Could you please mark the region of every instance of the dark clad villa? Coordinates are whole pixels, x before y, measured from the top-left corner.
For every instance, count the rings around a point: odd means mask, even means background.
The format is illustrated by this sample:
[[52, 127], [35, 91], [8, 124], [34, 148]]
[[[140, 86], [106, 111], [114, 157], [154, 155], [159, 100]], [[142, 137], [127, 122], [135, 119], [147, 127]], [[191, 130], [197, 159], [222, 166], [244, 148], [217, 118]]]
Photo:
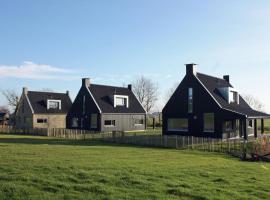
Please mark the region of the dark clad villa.
[[132, 91], [132, 87], [130, 84], [127, 88], [123, 87], [109, 86], [102, 85], [90, 84], [90, 79], [84, 78], [82, 81], [82, 85], [67, 116], [67, 128], [89, 130], [102, 132], [121, 131], [144, 130], [146, 129], [146, 112]]
[[191, 135], [199, 137], [212, 137], [217, 138], [238, 136], [246, 138], [250, 135], [258, 136], [258, 123], [261, 122], [261, 133], [264, 133], [264, 119], [270, 118], [268, 114], [254, 110], [248, 105], [238, 92], [231, 84], [228, 76], [224, 76], [223, 79], [203, 74], [197, 72], [195, 64], [186, 64], [186, 75], [163, 109], [163, 134], [168, 135]]

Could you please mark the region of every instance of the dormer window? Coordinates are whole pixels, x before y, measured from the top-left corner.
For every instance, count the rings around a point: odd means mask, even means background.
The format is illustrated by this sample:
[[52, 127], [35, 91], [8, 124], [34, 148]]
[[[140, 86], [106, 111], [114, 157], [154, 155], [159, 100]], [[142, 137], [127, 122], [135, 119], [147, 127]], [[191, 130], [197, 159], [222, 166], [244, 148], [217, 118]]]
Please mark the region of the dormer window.
[[121, 106], [127, 107], [127, 109], [129, 104], [129, 100], [128, 96], [120, 95], [114, 95], [114, 107]]
[[229, 87], [222, 87], [224, 88], [219, 88], [219, 91], [225, 100], [229, 103], [235, 103], [239, 104], [239, 94], [235, 88]]
[[54, 109], [61, 110], [61, 100], [47, 100], [47, 109], [49, 110], [50, 109]]
[[230, 103], [237, 103], [238, 101], [238, 93], [235, 91], [230, 91]]

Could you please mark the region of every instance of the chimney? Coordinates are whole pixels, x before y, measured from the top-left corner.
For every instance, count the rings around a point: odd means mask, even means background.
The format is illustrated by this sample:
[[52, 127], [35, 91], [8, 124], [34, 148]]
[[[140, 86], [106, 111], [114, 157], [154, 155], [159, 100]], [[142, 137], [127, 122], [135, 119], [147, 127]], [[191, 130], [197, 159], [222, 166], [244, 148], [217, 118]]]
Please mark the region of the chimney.
[[132, 91], [132, 85], [130, 83], [128, 86], [128, 89]]
[[90, 79], [88, 78], [83, 78], [82, 81], [82, 86], [87, 87], [91, 86], [90, 85]]
[[23, 87], [23, 94], [26, 95], [28, 94], [28, 88], [27, 87]]
[[225, 80], [229, 83], [230, 83], [230, 79], [229, 75], [224, 75], [223, 78]]
[[192, 75], [196, 75], [196, 65], [198, 64], [191, 63], [190, 64], [186, 64], [186, 74]]
[[69, 95], [69, 91], [67, 89], [66, 94], [68, 97]]

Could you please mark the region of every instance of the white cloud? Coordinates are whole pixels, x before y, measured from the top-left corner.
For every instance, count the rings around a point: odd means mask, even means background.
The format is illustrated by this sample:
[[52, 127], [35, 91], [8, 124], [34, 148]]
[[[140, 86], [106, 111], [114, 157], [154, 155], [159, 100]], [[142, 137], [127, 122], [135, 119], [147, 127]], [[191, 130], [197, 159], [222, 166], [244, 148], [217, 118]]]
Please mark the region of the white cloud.
[[20, 65], [16, 66], [6, 65], [0, 65], [0, 78], [11, 78], [32, 79], [59, 79], [63, 80], [68, 79], [68, 80], [73, 79], [79, 77], [74, 76], [74, 71], [67, 69], [52, 66], [44, 64], [37, 64], [33, 62], [29, 61], [25, 61]]

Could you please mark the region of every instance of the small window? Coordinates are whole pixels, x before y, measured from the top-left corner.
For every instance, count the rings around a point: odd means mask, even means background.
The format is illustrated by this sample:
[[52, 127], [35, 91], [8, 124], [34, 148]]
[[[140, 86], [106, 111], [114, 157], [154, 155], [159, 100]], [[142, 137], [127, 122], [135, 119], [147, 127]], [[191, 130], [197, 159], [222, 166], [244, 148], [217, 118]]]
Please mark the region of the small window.
[[168, 119], [168, 131], [188, 131], [188, 119], [180, 118], [170, 118], [172, 119]]
[[47, 105], [47, 109], [57, 109], [61, 110], [61, 100], [48, 100]]
[[254, 121], [250, 120], [248, 122], [248, 127], [251, 128], [253, 127], [253, 122]]
[[37, 119], [37, 123], [47, 123], [47, 119], [43, 119], [39, 118]]
[[188, 113], [193, 113], [193, 88], [188, 88]]
[[225, 121], [224, 126], [224, 130], [227, 131], [232, 131], [233, 129], [233, 121]]
[[76, 127], [78, 127], [78, 118], [72, 118], [72, 122], [71, 126], [75, 128]]
[[105, 126], [115, 126], [115, 120], [105, 120], [104, 123]]
[[97, 128], [97, 114], [91, 114], [91, 128]]
[[214, 132], [214, 113], [205, 113], [204, 116], [204, 132]]
[[135, 119], [135, 123], [133, 124], [138, 125], [143, 125], [144, 124], [144, 120], [142, 119]]

